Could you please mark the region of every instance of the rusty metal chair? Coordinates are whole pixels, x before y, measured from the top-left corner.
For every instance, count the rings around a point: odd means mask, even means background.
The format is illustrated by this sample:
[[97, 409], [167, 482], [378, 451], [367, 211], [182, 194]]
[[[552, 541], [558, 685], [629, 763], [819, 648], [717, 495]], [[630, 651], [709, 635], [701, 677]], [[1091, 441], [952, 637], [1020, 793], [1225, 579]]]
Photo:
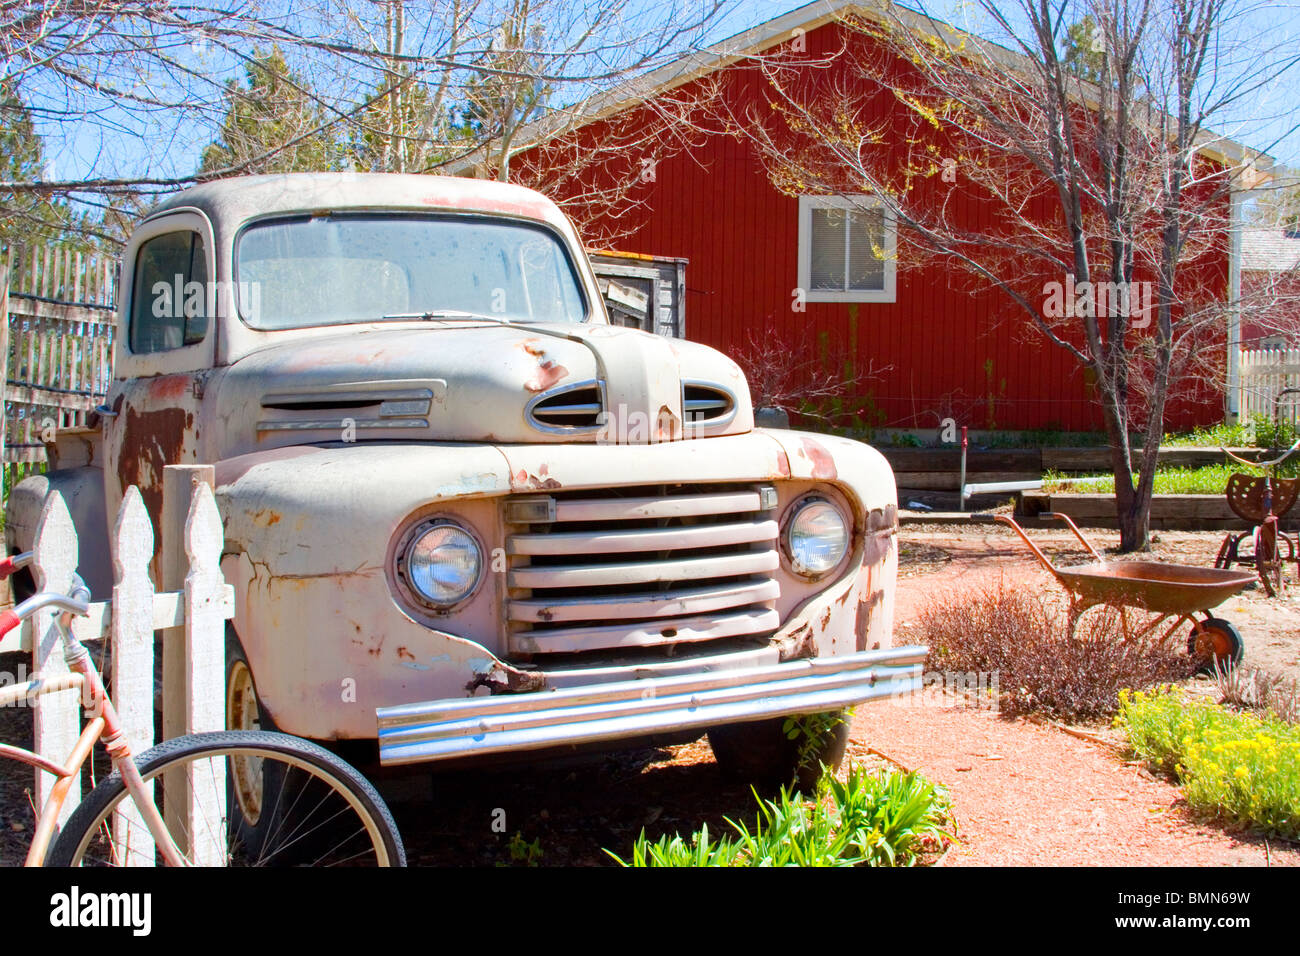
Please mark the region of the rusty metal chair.
[[[1228, 504], [1233, 513], [1255, 526], [1248, 531], [1227, 534], [1216, 559], [1216, 568], [1230, 569], [1234, 564], [1255, 567], [1269, 597], [1275, 596], [1282, 588], [1282, 568], [1287, 562], [1295, 561], [1300, 575], [1300, 540], [1281, 532], [1279, 520], [1291, 510], [1300, 491], [1300, 479], [1278, 479], [1275, 471], [1300, 445], [1298, 439], [1287, 451], [1270, 460], [1250, 461], [1230, 452], [1225, 448], [1221, 449], [1227, 457], [1264, 473], [1260, 476], [1236, 473], [1230, 476], [1225, 492]], [[1273, 398], [1275, 437], [1282, 434], [1283, 409], [1289, 406], [1291, 422], [1295, 422], [1300, 406], [1300, 387], [1283, 387]], [[1241, 554], [1241, 544], [1248, 536], [1253, 539], [1253, 553]]]
[[[1279, 479], [1273, 476], [1276, 467], [1300, 446], [1298, 440], [1286, 453], [1269, 461], [1253, 462], [1241, 458], [1224, 449], [1225, 454], [1237, 461], [1264, 471], [1263, 476], [1235, 473], [1230, 476], [1225, 493], [1229, 507], [1237, 516], [1251, 523], [1254, 527], [1244, 532], [1229, 532], [1225, 538], [1215, 562], [1215, 568], [1231, 568], [1234, 564], [1255, 568], [1269, 596], [1275, 596], [1282, 587], [1282, 567], [1289, 562], [1295, 562], [1300, 573], [1300, 541], [1280, 529], [1279, 520], [1291, 510], [1300, 494], [1300, 479]], [[1241, 553], [1241, 544], [1248, 536], [1253, 540], [1253, 551], [1249, 554]]]

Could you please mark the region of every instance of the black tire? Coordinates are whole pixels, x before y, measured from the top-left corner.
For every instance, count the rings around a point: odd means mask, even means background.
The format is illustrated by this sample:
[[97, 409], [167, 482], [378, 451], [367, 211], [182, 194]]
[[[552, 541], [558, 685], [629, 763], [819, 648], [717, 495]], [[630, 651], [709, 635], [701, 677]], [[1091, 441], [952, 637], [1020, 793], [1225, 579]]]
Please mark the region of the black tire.
[[[228, 624], [226, 631], [226, 706], [227, 730], [262, 730], [275, 732], [279, 730], [262, 705], [256, 690], [255, 680], [241, 643], [232, 626]], [[235, 699], [243, 694], [251, 699], [244, 700], [242, 707]]]
[[839, 720], [820, 734], [818, 740], [809, 747], [806, 759], [800, 761], [801, 739], [791, 739], [785, 728], [786, 717], [781, 717], [715, 727], [709, 731], [708, 738], [716, 760], [725, 775], [767, 789], [793, 784], [806, 794], [815, 789], [823, 764], [834, 771], [843, 760], [849, 734], [848, 714], [837, 713]]
[[[181, 737], [156, 746], [135, 758], [142, 779], [154, 782], [154, 801], [166, 814], [166, 780], [162, 772], [180, 771], [216, 759], [224, 761], [228, 815], [214, 825], [225, 830], [227, 866], [338, 865], [405, 866], [404, 848], [393, 817], [377, 791], [354, 767], [317, 745], [293, 736], [261, 731], [226, 731]], [[121, 865], [109, 852], [111, 813], [130, 796], [116, 769], [79, 804], [48, 854], [46, 866]], [[276, 791], [275, 805], [263, 805], [255, 827], [245, 821], [234, 783], [234, 760], [247, 766], [260, 759], [259, 770], [274, 767], [284, 785]], [[151, 862], [163, 863], [159, 853]]]
[[1244, 658], [1244, 641], [1235, 626], [1225, 620], [1211, 617], [1199, 622], [1190, 632], [1188, 642], [1188, 652], [1197, 663], [1197, 674], [1214, 675], [1216, 667], [1221, 672], [1238, 666]]

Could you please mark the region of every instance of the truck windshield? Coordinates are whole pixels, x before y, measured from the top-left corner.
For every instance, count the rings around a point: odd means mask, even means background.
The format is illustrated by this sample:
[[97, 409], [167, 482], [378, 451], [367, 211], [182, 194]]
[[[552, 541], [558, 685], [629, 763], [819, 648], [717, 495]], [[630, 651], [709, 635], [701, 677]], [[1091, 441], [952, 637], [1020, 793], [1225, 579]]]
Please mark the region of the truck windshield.
[[368, 322], [407, 316], [471, 313], [509, 322], [580, 322], [586, 319], [586, 304], [572, 263], [561, 241], [542, 226], [483, 218], [413, 215], [341, 214], [270, 220], [250, 226], [237, 238], [235, 276], [240, 315], [251, 327], [267, 330]]

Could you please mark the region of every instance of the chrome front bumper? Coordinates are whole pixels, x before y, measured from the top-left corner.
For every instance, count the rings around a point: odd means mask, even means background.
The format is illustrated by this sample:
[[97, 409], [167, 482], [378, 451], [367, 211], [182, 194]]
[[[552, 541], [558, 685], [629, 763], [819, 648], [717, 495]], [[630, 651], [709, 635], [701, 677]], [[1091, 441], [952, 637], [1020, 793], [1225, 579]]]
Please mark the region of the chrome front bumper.
[[914, 645], [826, 658], [801, 660], [762, 667], [611, 683], [530, 693], [435, 701], [380, 708], [376, 710], [381, 764], [388, 766], [628, 738], [777, 716], [832, 711], [870, 700], [919, 691], [927, 648]]

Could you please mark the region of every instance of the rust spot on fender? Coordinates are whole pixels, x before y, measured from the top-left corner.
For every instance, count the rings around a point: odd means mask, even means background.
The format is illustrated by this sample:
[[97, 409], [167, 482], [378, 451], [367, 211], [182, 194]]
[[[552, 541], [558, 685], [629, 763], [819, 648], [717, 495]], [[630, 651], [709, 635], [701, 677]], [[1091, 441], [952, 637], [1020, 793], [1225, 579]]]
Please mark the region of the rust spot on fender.
[[782, 662], [815, 656], [816, 644], [812, 626], [806, 622], [797, 627], [789, 634], [772, 642], [778, 648], [778, 661]]
[[553, 360], [547, 360], [539, 363], [537, 370], [530, 379], [526, 382], [524, 387], [531, 392], [541, 392], [553, 386], [569, 374], [568, 369]]
[[407, 647], [403, 646], [397, 647], [397, 654], [400, 659], [412, 661], [416, 659], [414, 654], [409, 651]]
[[801, 445], [803, 452], [812, 464], [812, 477], [819, 479], [836, 479], [837, 471], [832, 455], [818, 442], [810, 438], [802, 438]]
[[277, 512], [271, 509], [262, 509], [253, 514], [253, 520], [255, 524], [261, 527], [268, 527], [277, 524], [282, 520], [282, 516]]
[[682, 436], [682, 422], [667, 405], [662, 405], [656, 417], [656, 441], [661, 442], [679, 440]]
[[499, 661], [494, 663], [489, 671], [477, 675], [466, 686], [466, 690], [471, 696], [479, 686], [487, 687], [492, 695], [535, 692], [544, 689], [546, 682], [545, 676], [539, 672], [524, 671]]
[[512, 475], [512, 482], [513, 490], [552, 490], [562, 488], [561, 483], [553, 477], [549, 476], [547, 464], [543, 464], [539, 467], [537, 475], [531, 474], [525, 469], [521, 469]]
[[779, 450], [777, 457], [777, 470], [780, 477], [791, 478], [791, 471], [788, 456], [784, 450]]
[[884, 590], [878, 590], [873, 592], [866, 598], [859, 602], [855, 624], [856, 650], [861, 651], [867, 650], [866, 643], [867, 635], [869, 631], [874, 610], [884, 600]]
[[187, 374], [160, 376], [150, 381], [148, 388], [149, 397], [153, 400], [160, 401], [175, 400], [183, 397], [190, 393], [193, 387], [193, 375]]

